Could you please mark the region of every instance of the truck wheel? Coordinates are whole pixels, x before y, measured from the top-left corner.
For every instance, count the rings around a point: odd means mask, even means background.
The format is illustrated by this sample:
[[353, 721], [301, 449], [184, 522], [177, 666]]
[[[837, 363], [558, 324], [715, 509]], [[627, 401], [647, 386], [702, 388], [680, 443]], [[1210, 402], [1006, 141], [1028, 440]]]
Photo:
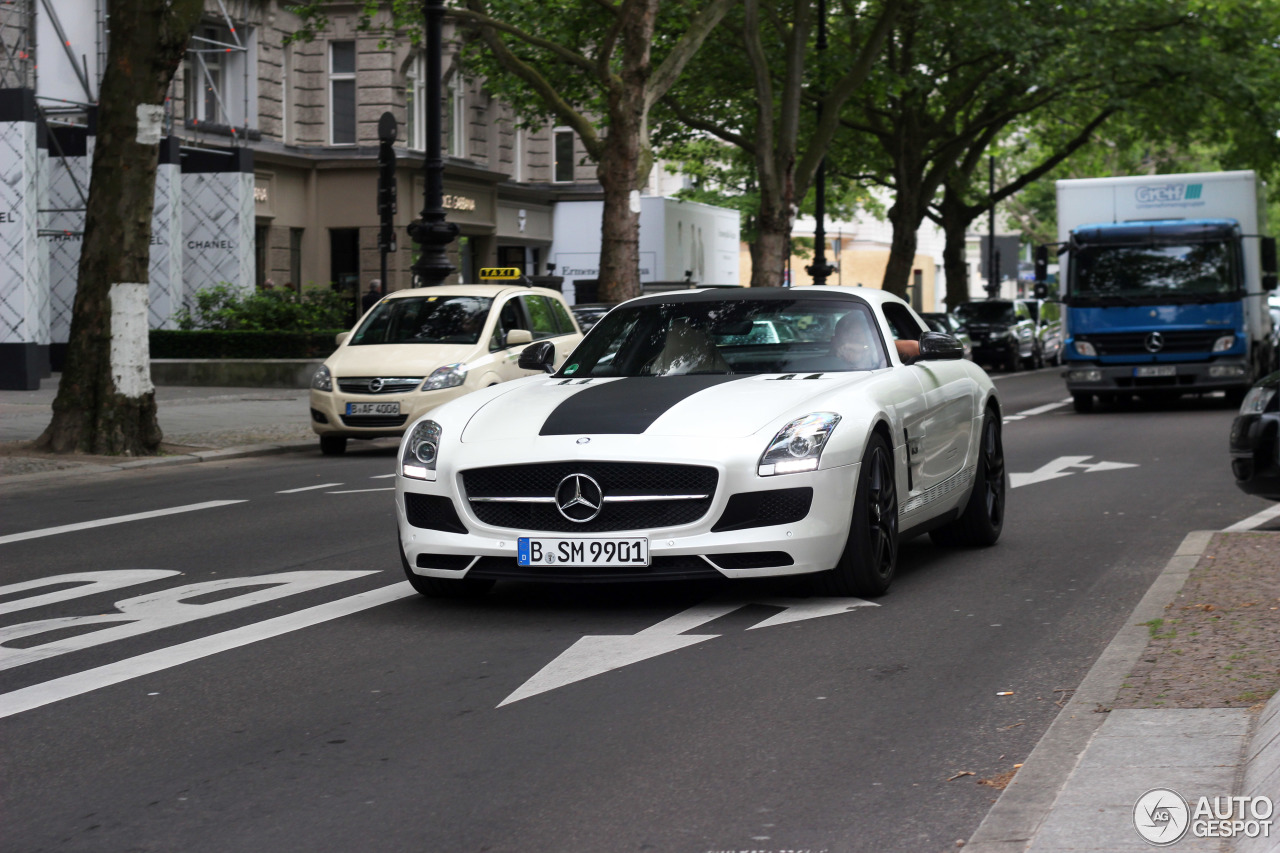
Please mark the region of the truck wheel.
[[1094, 398], [1092, 394], [1076, 392], [1072, 394], [1073, 409], [1078, 413], [1088, 413], [1092, 411], [1094, 407]]

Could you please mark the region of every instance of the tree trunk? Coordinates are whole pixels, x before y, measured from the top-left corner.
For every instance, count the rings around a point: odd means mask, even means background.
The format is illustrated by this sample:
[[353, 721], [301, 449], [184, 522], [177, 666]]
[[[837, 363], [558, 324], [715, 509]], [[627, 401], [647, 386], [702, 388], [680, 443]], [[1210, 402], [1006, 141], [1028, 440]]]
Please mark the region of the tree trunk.
[[790, 254], [791, 235], [792, 229], [791, 200], [784, 197], [764, 186], [762, 181], [757, 240], [751, 247], [752, 269], [750, 287], [776, 287], [783, 285], [787, 261]]
[[637, 135], [618, 128], [616, 138], [611, 125], [610, 137], [597, 168], [597, 174], [604, 191], [598, 297], [601, 301], [615, 303], [641, 295], [639, 245], [639, 197], [636, 177], [640, 158], [636, 146], [624, 144], [625, 139], [635, 139]]
[[165, 93], [202, 11], [202, 0], [110, 0], [107, 11], [112, 25], [107, 64], [101, 84], [96, 145], [93, 160], [80, 264], [65, 366], [53, 406], [53, 419], [36, 443], [38, 447], [60, 453], [79, 452], [116, 455], [154, 455], [162, 439], [149, 371], [147, 292], [155, 180]]
[[888, 212], [889, 219], [893, 228], [890, 254], [882, 284], [882, 289], [905, 299], [914, 265], [917, 245], [917, 232], [923, 219], [923, 205], [919, 200], [918, 193], [904, 192], [900, 187], [897, 199]]
[[948, 311], [953, 311], [960, 305], [970, 300], [968, 274], [966, 235], [968, 227], [974, 217], [970, 209], [951, 188], [947, 186], [939, 209], [941, 224], [945, 237], [943, 257], [946, 286], [945, 302]]

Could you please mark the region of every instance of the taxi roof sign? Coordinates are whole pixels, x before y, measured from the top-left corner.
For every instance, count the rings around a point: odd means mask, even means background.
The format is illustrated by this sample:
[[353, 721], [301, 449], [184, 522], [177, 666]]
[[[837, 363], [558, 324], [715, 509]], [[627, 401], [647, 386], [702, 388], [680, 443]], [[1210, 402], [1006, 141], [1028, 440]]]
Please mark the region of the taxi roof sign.
[[483, 280], [517, 280], [523, 277], [523, 272], [521, 268], [517, 267], [493, 267], [479, 269], [479, 278]]

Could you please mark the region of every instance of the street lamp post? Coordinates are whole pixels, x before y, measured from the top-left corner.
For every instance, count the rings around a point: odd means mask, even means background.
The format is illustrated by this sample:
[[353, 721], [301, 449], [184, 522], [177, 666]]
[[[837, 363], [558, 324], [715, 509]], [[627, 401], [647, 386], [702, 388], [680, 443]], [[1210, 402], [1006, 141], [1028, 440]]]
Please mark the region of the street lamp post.
[[442, 22], [444, 11], [444, 0], [423, 0], [426, 37], [426, 149], [423, 170], [425, 187], [423, 208], [419, 218], [408, 226], [408, 234], [420, 247], [419, 256], [411, 268], [419, 287], [439, 285], [457, 269], [450, 263], [445, 247], [458, 236], [458, 225], [445, 221], [443, 202], [443, 162], [441, 149], [442, 71]]
[[[814, 262], [805, 268], [812, 278], [814, 285], [825, 285], [827, 277], [837, 268], [826, 261], [825, 230], [824, 224], [825, 214], [825, 156], [819, 161], [815, 176], [815, 253]], [[822, 56], [827, 46], [826, 29], [825, 0], [818, 0], [818, 25], [816, 45], [818, 52], [819, 83], [822, 79]], [[820, 123], [822, 115], [822, 104], [820, 99], [816, 106], [817, 117]], [[824, 94], [819, 86], [819, 95]]]

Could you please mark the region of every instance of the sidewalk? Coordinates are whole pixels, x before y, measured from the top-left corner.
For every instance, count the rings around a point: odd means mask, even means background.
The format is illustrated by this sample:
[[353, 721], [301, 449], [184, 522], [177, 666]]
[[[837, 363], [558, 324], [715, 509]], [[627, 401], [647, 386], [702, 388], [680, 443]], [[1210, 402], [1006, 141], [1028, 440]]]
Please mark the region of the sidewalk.
[[[1188, 660], [1156, 636], [1153, 620], [1184, 620], [1202, 608], [1219, 613], [1248, 614], [1256, 630], [1247, 638], [1262, 667], [1273, 688], [1280, 680], [1280, 530], [1190, 533], [964, 847], [965, 851], [1043, 853], [1133, 851], [1152, 849], [1134, 827], [1134, 809], [1140, 797], [1155, 788], [1172, 789], [1194, 808], [1199, 798], [1263, 795], [1280, 804], [1280, 696], [1241, 707], [1220, 707], [1207, 698], [1204, 707], [1160, 707], [1159, 672], [1194, 701], [1199, 694], [1186, 690]], [[101, 457], [44, 458], [0, 454], [0, 483], [291, 451], [319, 453], [318, 442], [310, 428], [306, 389], [223, 388], [157, 386], [158, 418], [172, 455], [138, 460]], [[57, 377], [37, 391], [0, 391], [0, 446], [35, 440], [50, 421]], [[1232, 841], [1186, 836], [1168, 847], [1176, 851], [1234, 851], [1238, 853], [1280, 852], [1280, 815], [1274, 816], [1271, 837]], [[1210, 678], [1231, 666], [1212, 657], [1196, 661]], [[1157, 684], [1148, 707], [1133, 696], [1143, 684]], [[1241, 682], [1265, 688], [1266, 680]], [[1158, 659], [1174, 664], [1162, 671]]]

